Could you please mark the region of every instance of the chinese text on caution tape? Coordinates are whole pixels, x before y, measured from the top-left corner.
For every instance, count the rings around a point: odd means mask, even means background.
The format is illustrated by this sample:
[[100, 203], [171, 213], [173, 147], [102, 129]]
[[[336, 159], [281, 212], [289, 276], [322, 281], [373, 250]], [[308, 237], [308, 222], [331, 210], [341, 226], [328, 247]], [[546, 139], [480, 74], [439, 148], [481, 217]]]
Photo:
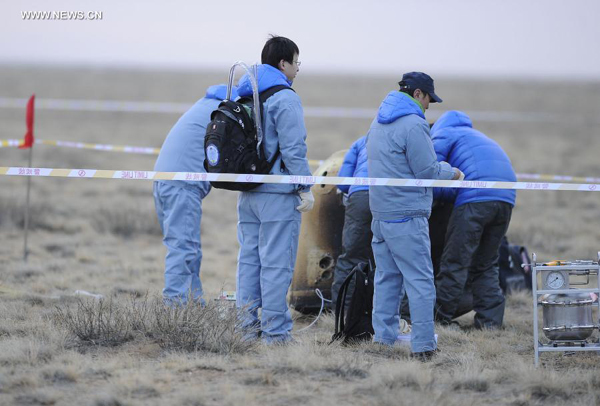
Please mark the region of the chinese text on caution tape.
[[0, 175], [11, 176], [93, 178], [139, 180], [168, 180], [201, 181], [236, 182], [247, 183], [278, 183], [316, 185], [359, 185], [405, 187], [440, 187], [463, 188], [500, 189], [531, 190], [560, 190], [593, 192], [600, 191], [600, 185], [591, 183], [586, 184], [572, 183], [555, 183], [480, 181], [463, 181], [416, 179], [407, 179], [347, 177], [311, 176], [253, 175], [249, 174], [217, 174], [186, 172], [127, 171], [115, 170], [39, 168], [16, 167], [0, 167]]

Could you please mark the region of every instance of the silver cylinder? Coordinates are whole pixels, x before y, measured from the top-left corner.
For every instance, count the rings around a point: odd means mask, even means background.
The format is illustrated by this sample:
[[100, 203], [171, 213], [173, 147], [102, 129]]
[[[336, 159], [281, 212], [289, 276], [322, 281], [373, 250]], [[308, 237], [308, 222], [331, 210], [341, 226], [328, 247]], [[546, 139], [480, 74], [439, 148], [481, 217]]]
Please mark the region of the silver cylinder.
[[584, 340], [591, 336], [596, 327], [593, 322], [592, 313], [592, 309], [593, 301], [587, 293], [570, 293], [568, 294], [560, 294], [550, 295], [541, 302], [543, 309], [543, 331], [547, 338], [551, 340], [568, 341], [572, 340], [575, 341]]

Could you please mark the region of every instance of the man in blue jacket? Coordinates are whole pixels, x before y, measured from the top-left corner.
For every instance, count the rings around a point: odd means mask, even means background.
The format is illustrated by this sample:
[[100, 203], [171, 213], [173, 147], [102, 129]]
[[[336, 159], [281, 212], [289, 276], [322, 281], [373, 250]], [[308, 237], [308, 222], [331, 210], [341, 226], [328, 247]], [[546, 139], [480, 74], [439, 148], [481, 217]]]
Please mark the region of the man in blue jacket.
[[[458, 303], [466, 284], [470, 281], [473, 294], [473, 308], [476, 313], [474, 323], [477, 328], [493, 328], [502, 326], [505, 303], [505, 299], [499, 284], [498, 264], [498, 252], [502, 239], [507, 231], [516, 197], [516, 191], [504, 189], [446, 189], [434, 190], [434, 198], [455, 203], [448, 225], [438, 278], [436, 279], [437, 289], [436, 319], [444, 323], [449, 323], [454, 316]], [[432, 138], [438, 160], [446, 161], [462, 170], [467, 181], [499, 181], [516, 182], [516, 177], [509, 158], [497, 143], [472, 127], [472, 121], [465, 113], [458, 111], [448, 111], [438, 119], [432, 128]]]
[[[373, 217], [372, 226], [373, 237], [372, 246], [376, 264], [373, 316], [374, 341], [388, 345], [394, 344], [399, 333], [399, 306], [406, 287], [412, 321], [411, 351], [418, 359], [428, 360], [438, 347], [434, 336], [433, 314], [435, 301], [435, 290], [428, 229], [428, 218], [431, 212], [432, 198], [432, 188], [372, 186], [370, 190], [370, 206]], [[390, 92], [382, 103], [368, 133], [367, 150], [369, 176], [379, 178], [429, 179], [459, 179], [462, 174], [447, 163], [437, 161], [424, 114], [430, 103], [443, 101], [435, 94], [433, 79], [422, 72], [411, 72], [403, 75], [399, 91]]]
[[[291, 340], [292, 321], [286, 298], [292, 279], [298, 244], [301, 214], [312, 209], [314, 199], [309, 185], [283, 184], [264, 184], [250, 191], [240, 193], [238, 201], [238, 238], [240, 246], [237, 273], [237, 306], [248, 310], [244, 325], [255, 329], [266, 343], [285, 342]], [[297, 94], [291, 89], [280, 90], [264, 102], [262, 120], [264, 133], [263, 142], [266, 159], [271, 161], [279, 149], [280, 152], [270, 173], [280, 175], [311, 176], [307, 158], [306, 133], [301, 102]], [[283, 37], [273, 37], [266, 42], [261, 55], [262, 64], [258, 66], [257, 81], [260, 93], [276, 85], [290, 86], [299, 70], [299, 49], [293, 41]], [[246, 75], [240, 78], [238, 92], [240, 96], [252, 96], [251, 79]], [[262, 308], [261, 319], [258, 318], [258, 308]], [[256, 336], [250, 328], [249, 338]]]
[[[200, 239], [200, 226], [202, 211], [202, 200], [210, 191], [210, 182], [184, 181], [155, 181], [153, 187], [155, 206], [159, 223], [163, 232], [163, 242], [167, 249], [165, 261], [165, 287], [162, 292], [165, 302], [173, 304], [185, 304], [190, 296], [194, 301], [202, 301], [202, 286], [199, 276], [202, 255]], [[206, 172], [203, 166], [204, 156], [204, 138], [211, 113], [226, 96], [226, 85], [216, 85], [208, 88], [205, 96], [194, 104], [177, 122], [166, 137], [154, 167], [154, 171], [169, 172]], [[231, 93], [236, 97], [236, 89]]]
[[[357, 264], [361, 262], [368, 263], [372, 256], [371, 242], [372, 236], [370, 229], [372, 217], [369, 205], [369, 185], [337, 185], [340, 191], [348, 194], [345, 206], [345, 216], [342, 237], [342, 253], [337, 260], [332, 287], [332, 304], [335, 308], [340, 287], [348, 275]], [[366, 136], [363, 136], [354, 142], [346, 154], [338, 175], [340, 177], [368, 177], [367, 163]], [[350, 304], [351, 294], [354, 290], [354, 281], [350, 284], [345, 304]]]

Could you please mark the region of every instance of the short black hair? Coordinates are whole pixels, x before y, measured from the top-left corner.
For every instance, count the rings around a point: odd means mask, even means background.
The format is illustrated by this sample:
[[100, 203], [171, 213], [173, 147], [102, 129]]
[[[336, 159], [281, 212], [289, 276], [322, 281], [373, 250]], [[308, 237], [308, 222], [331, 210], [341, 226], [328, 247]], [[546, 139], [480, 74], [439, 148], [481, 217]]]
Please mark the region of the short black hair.
[[261, 63], [270, 65], [277, 68], [279, 63], [282, 59], [290, 63], [293, 63], [294, 54], [299, 54], [299, 47], [291, 40], [282, 36], [271, 35], [271, 37], [264, 45], [261, 55]]

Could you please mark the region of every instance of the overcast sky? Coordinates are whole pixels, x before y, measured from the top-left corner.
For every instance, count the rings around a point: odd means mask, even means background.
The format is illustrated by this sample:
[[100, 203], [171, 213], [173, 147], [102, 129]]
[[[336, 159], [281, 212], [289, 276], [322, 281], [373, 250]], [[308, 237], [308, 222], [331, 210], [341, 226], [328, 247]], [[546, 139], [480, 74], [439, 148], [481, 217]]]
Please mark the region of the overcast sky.
[[[375, 73], [395, 73], [418, 69], [436, 75], [557, 78], [566, 80], [600, 78], [600, 0], [431, 0], [425, 1], [375, 0], [227, 1], [130, 1], [120, 0], [86, 1], [2, 1], [0, 11], [0, 63], [71, 64], [94, 66], [142, 66], [148, 68], [226, 68], [237, 59], [252, 63], [259, 60], [262, 47], [270, 32], [292, 38], [300, 48], [301, 69], [305, 72], [332, 71]], [[21, 11], [102, 11], [102, 21], [38, 21], [22, 19]]]

